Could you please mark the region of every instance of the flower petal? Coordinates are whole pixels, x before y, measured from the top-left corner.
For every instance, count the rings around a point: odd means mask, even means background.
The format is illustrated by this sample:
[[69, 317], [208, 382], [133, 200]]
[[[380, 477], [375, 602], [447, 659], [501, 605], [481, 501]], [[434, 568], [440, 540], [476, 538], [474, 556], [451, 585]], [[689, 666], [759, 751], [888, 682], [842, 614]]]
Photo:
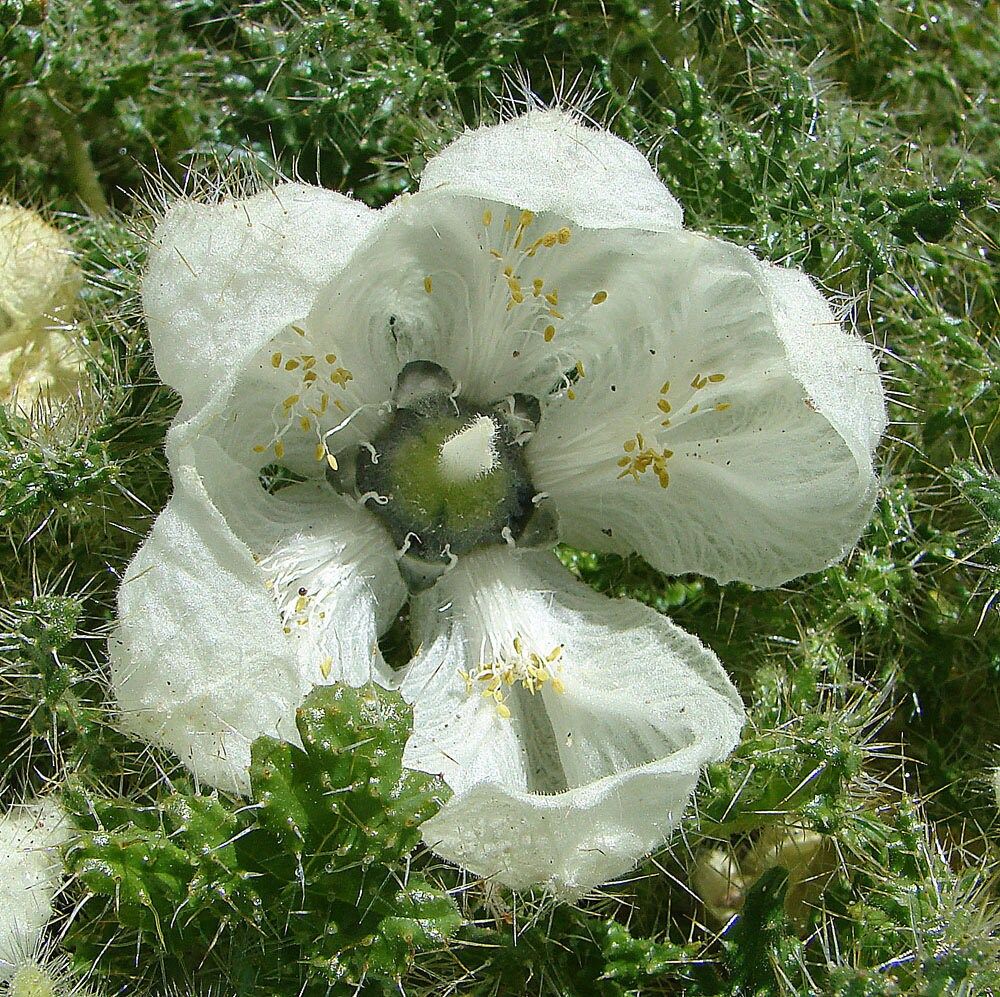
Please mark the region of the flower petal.
[[[552, 555], [503, 551], [470, 554], [413, 606], [413, 618], [425, 647], [402, 682], [402, 693], [414, 702], [414, 731], [406, 751], [406, 765], [442, 774], [456, 794], [423, 828], [424, 841], [442, 856], [517, 889], [540, 884], [568, 897], [627, 872], [638, 859], [664, 842], [678, 821], [703, 764], [725, 757], [738, 741], [744, 713], [737, 694], [713, 653], [660, 615], [632, 600], [607, 600], [573, 579]], [[477, 672], [482, 661], [504, 659], [516, 647], [547, 660], [548, 675], [532, 693], [516, 681], [500, 685], [511, 715], [507, 719]]]
[[183, 200], [171, 207], [155, 232], [143, 285], [143, 302], [158, 371], [165, 382], [177, 389], [192, 412], [202, 405], [225, 374], [232, 373], [287, 324], [306, 314], [319, 288], [339, 270], [378, 217], [378, 213], [338, 193], [302, 184], [286, 183], [246, 199], [228, 199], [212, 205]]
[[604, 229], [629, 228], [650, 231], [664, 231], [682, 226], [682, 208], [658, 178], [644, 156], [633, 146], [606, 131], [586, 126], [568, 113], [558, 110], [533, 111], [493, 126], [485, 126], [466, 132], [426, 164], [419, 188], [424, 191], [441, 190], [499, 201], [536, 212], [556, 212], [583, 228]]
[[562, 540], [587, 549], [641, 554], [655, 567], [668, 573], [699, 572], [724, 581], [739, 579], [767, 587], [833, 563], [850, 549], [869, 518], [877, 484], [871, 455], [885, 426], [884, 396], [871, 349], [858, 337], [844, 331], [821, 294], [804, 275], [763, 264], [743, 249], [693, 233], [658, 236], [656, 277], [645, 299], [636, 298], [634, 313], [615, 346], [590, 364], [574, 388], [575, 400], [565, 395], [549, 404], [528, 450], [536, 487], [552, 496], [559, 512]]
[[71, 837], [71, 830], [63, 812], [55, 800], [42, 800], [17, 808], [0, 818], [0, 982], [9, 980], [19, 963], [30, 956], [52, 914], [52, 901], [58, 889], [62, 873], [62, 864], [57, 849]]
[[[226, 790], [246, 791], [250, 743], [264, 733], [295, 742], [294, 710], [313, 685], [342, 680], [358, 684], [372, 679], [390, 681], [377, 647], [378, 625], [385, 626], [398, 612], [403, 593], [389, 540], [368, 515], [335, 494], [306, 485], [267, 496], [248, 470], [234, 463], [209, 439], [179, 451], [173, 469], [176, 492], [130, 566], [119, 593], [119, 630], [111, 642], [112, 680], [127, 730], [175, 752], [202, 780]], [[300, 602], [299, 587], [307, 587], [305, 600]]]
[[[340, 276], [321, 293], [306, 325], [311, 330], [363, 327], [369, 343], [393, 342], [399, 369], [409, 361], [430, 360], [447, 369], [466, 400], [487, 406], [518, 391], [542, 397], [565, 379], [565, 372], [604, 349], [633, 308], [633, 297], [645, 294], [645, 271], [629, 269], [641, 247], [657, 237], [634, 231], [591, 231], [569, 223], [565, 216], [514, 209], [502, 202], [438, 193], [418, 193], [397, 203], [391, 216], [358, 251]], [[356, 369], [385, 367], [386, 360], [374, 356]]]

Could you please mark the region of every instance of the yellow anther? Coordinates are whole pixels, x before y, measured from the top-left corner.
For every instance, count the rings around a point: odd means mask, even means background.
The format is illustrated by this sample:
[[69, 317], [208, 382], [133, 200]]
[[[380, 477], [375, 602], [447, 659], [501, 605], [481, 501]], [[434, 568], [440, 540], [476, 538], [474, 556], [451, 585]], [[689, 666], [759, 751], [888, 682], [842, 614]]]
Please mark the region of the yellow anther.
[[555, 335], [556, 331], [554, 325], [548, 325], [545, 329], [543, 335], [545, 342], [551, 342]]
[[510, 278], [513, 274], [513, 268], [510, 264], [504, 267], [503, 272], [504, 276]]
[[577, 396], [575, 391], [571, 388], [567, 390], [567, 398], [570, 400], [575, 400]]
[[334, 364], [336, 362], [337, 358], [336, 354], [332, 353], [325, 354], [325, 362], [330, 365]]
[[313, 371], [310, 370], [305, 373], [303, 377], [303, 384], [309, 384], [317, 380], [317, 374]]
[[276, 369], [280, 367], [282, 359], [282, 355], [281, 352], [275, 352], [271, 358], [271, 365]]
[[665, 399], [662, 398], [658, 400], [657, 405], [658, 409], [665, 414], [669, 414], [671, 411], [671, 406], [669, 402]]
[[695, 403], [690, 410], [690, 414], [694, 414], [698, 412], [700, 407], [699, 403]]
[[708, 376], [708, 381], [712, 383], [719, 383], [725, 380], [725, 374], [721, 373], [716, 373]]
[[275, 455], [278, 459], [282, 459], [285, 454], [285, 448], [282, 440], [278, 440], [274, 445], [274, 451]]
[[298, 368], [301, 365], [297, 359], [289, 359], [284, 365], [284, 369], [287, 371], [292, 371]]
[[307, 371], [316, 365], [316, 360], [315, 356], [309, 355], [302, 355], [302, 363], [303, 369]]
[[330, 378], [331, 382], [343, 388], [349, 381], [353, 380], [353, 374], [348, 370], [340, 366], [338, 369], [330, 374]]
[[541, 293], [543, 286], [544, 281], [540, 278], [535, 278], [532, 283], [533, 296], [538, 297]]
[[258, 445], [253, 446], [253, 452], [257, 453], [261, 453], [265, 452], [268, 448], [267, 446], [258, 444]]
[[482, 214], [482, 224], [486, 227], [490, 227], [492, 220], [492, 213], [489, 209], [485, 209]]
[[575, 370], [579, 378], [584, 378], [586, 375], [584, 366], [582, 361], [578, 360], [575, 366]]
[[559, 240], [558, 232], [549, 232], [542, 237], [540, 241], [545, 248], [553, 248]]
[[700, 390], [706, 386], [708, 382], [708, 377], [703, 377], [699, 374], [696, 374], [691, 382], [691, 387], [696, 390]]
[[522, 210], [519, 221], [519, 225], [523, 228], [529, 227], [534, 221], [535, 215], [531, 210]]
[[326, 656], [320, 663], [319, 667], [322, 677], [325, 679], [329, 678], [332, 670], [333, 660], [331, 656]]
[[552, 306], [558, 305], [559, 301], [558, 295], [558, 291], [559, 290], [555, 289], [550, 292], [545, 294], [545, 298], [548, 303]]
[[637, 432], [634, 438], [624, 441], [623, 446], [626, 456], [619, 458], [616, 464], [622, 469], [617, 477], [621, 479], [631, 476], [638, 483], [640, 475], [652, 470], [662, 488], [668, 487], [669, 479], [666, 465], [667, 461], [674, 453], [666, 448], [658, 452], [647, 446], [642, 434]]
[[563, 314], [554, 308], [547, 309], [547, 311], [550, 316], [557, 319], [561, 320], [565, 318]]
[[321, 394], [320, 413], [325, 413], [328, 407], [329, 401], [329, 395], [325, 392]]
[[503, 224], [503, 230], [505, 233], [510, 232], [512, 228], [512, 224], [511, 220], [509, 216], [505, 216]]
[[309, 603], [309, 598], [305, 595], [299, 595], [296, 600], [294, 607], [294, 613], [302, 613], [307, 607]]
[[602, 290], [595, 293], [592, 298], [592, 304], [597, 305], [602, 303], [607, 300], [608, 295], [607, 292]]
[[339, 464], [336, 457], [332, 454], [326, 454], [326, 460], [329, 466], [333, 470], [338, 470]]
[[433, 285], [432, 276], [425, 276], [423, 280], [423, 285], [424, 289], [427, 294], [432, 294]]
[[660, 394], [664, 394], [664, 395], [668, 393], [670, 388], [670, 381], [665, 381], [660, 389]]
[[497, 250], [491, 248], [489, 251], [491, 256], [497, 259], [503, 259], [503, 254]]
[[335, 399], [334, 402], [335, 407], [342, 413], [346, 413], [347, 409], [343, 402], [339, 399]]
[[728, 410], [731, 407], [731, 403], [717, 403], [715, 406], [715, 410], [721, 412]]
[[300, 426], [303, 431], [308, 431], [311, 427], [311, 421], [308, 416], [302, 416], [299, 422]]
[[317, 462], [322, 462], [326, 457], [326, 449], [324, 444], [321, 442], [316, 444], [315, 453], [315, 458]]
[[300, 399], [300, 394], [292, 394], [285, 399], [282, 403], [283, 407], [287, 410], [293, 407]]
[[291, 327], [295, 333], [302, 337], [306, 337], [306, 331], [298, 325], [292, 324]]
[[458, 674], [465, 684], [466, 694], [471, 694], [479, 687], [482, 699], [491, 700], [496, 704], [497, 714], [503, 719], [509, 719], [510, 711], [506, 701], [505, 689], [518, 684], [529, 693], [536, 694], [548, 684], [556, 692], [564, 692], [566, 688], [556, 673], [556, 665], [563, 652], [563, 645], [557, 645], [544, 655], [526, 648], [525, 643], [520, 635], [514, 635], [511, 646], [512, 650], [501, 654], [499, 660], [483, 662], [471, 670], [459, 669]]

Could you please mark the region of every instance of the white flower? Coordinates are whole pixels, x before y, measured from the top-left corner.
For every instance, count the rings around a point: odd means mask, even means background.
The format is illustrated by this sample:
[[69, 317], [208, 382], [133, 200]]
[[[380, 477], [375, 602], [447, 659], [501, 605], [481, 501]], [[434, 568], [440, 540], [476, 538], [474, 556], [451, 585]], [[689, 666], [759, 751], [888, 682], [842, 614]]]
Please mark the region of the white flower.
[[64, 235], [31, 210], [10, 204], [0, 203], [0, 402], [27, 409], [41, 396], [57, 399], [71, 395], [78, 387], [86, 357], [68, 327], [81, 283], [81, 277], [68, 242]]
[[[743, 706], [713, 653], [657, 613], [633, 601], [602, 598], [570, 577], [550, 551], [556, 537], [589, 550], [638, 552], [657, 568], [772, 585], [830, 564], [849, 550], [869, 516], [876, 486], [871, 456], [885, 424], [883, 392], [869, 347], [844, 331], [808, 277], [760, 262], [738, 246], [682, 230], [680, 208], [636, 148], [549, 110], [468, 133], [428, 163], [419, 191], [377, 211], [330, 191], [288, 183], [248, 199], [174, 205], [157, 231], [144, 284], [144, 303], [158, 370], [184, 399], [166, 446], [176, 490], [122, 584], [112, 672], [124, 722], [137, 735], [174, 750], [204, 782], [245, 792], [250, 742], [263, 733], [294, 740], [293, 710], [313, 684], [338, 681], [398, 686], [415, 707], [407, 764], [445, 777], [455, 796], [423, 829], [428, 846], [472, 870], [518, 888], [540, 883], [569, 895], [619, 875], [668, 838], [705, 763], [724, 758], [739, 740]], [[376, 642], [410, 596], [410, 618], [418, 653], [400, 674], [387, 667]], [[262, 467], [277, 463], [303, 481], [268, 492], [259, 483]]]
[[21, 964], [30, 957], [52, 915], [52, 902], [62, 876], [62, 863], [56, 849], [68, 840], [71, 832], [61, 808], [53, 800], [42, 800], [15, 809], [0, 818], [0, 981], [8, 981]]

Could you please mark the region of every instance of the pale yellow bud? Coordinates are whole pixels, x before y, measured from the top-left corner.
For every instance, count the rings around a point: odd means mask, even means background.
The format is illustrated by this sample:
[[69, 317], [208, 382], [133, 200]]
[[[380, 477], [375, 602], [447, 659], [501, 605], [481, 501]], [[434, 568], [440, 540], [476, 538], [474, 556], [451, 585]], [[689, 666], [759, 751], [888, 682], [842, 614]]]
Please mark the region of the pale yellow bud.
[[65, 236], [33, 211], [14, 205], [0, 203], [0, 403], [27, 411], [42, 396], [57, 400], [74, 394], [80, 382], [85, 360], [85, 355], [70, 324], [81, 283], [81, 276]]
[[753, 881], [769, 869], [780, 866], [788, 871], [789, 877], [785, 899], [785, 911], [794, 922], [801, 925], [807, 921], [811, 910], [818, 905], [821, 895], [830, 883], [836, 868], [835, 853], [831, 839], [801, 825], [793, 824], [776, 824], [763, 831], [742, 863], [743, 872]]
[[747, 881], [740, 871], [737, 861], [729, 851], [718, 849], [711, 849], [700, 853], [690, 879], [692, 887], [704, 904], [709, 914], [718, 921], [724, 923], [737, 913], [742, 906], [747, 885]]

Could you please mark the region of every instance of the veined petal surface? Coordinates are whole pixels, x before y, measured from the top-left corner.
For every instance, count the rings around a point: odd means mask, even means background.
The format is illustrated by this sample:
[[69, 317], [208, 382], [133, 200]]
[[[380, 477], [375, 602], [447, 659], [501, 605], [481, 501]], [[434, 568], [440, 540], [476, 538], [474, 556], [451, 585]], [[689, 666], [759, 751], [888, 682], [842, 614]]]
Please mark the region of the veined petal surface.
[[869, 517], [878, 483], [871, 456], [885, 425], [884, 397], [871, 348], [840, 326], [822, 295], [805, 276], [758, 262], [747, 250], [690, 232], [661, 235], [643, 264], [650, 279], [646, 295], [634, 298], [631, 319], [618, 328], [618, 340], [583, 370], [572, 390], [552, 400], [527, 448], [536, 486], [557, 504], [564, 541], [591, 550], [640, 553], [655, 567], [668, 573], [699, 572], [724, 582], [735, 579], [772, 586], [837, 561], [853, 545]]
[[440, 190], [503, 202], [538, 213], [549, 212], [563, 216], [582, 228], [664, 231], [682, 226], [682, 208], [637, 148], [602, 129], [591, 127], [562, 110], [535, 110], [497, 124], [469, 130], [427, 162], [419, 184], [422, 191]]
[[264, 733], [295, 742], [294, 710], [313, 685], [341, 680], [356, 684], [371, 680], [390, 682], [377, 647], [378, 630], [396, 616], [404, 594], [387, 535], [361, 509], [319, 486], [302, 485], [269, 496], [260, 486], [254, 473], [232, 461], [211, 439], [178, 450], [173, 468], [175, 493], [126, 573], [119, 595], [119, 629], [111, 641], [112, 679], [125, 730], [173, 751], [201, 780], [228, 791], [247, 791], [250, 743]]
[[467, 557], [414, 606], [413, 617], [423, 648], [404, 678], [400, 691], [414, 703], [414, 731], [404, 759], [409, 766], [443, 775], [456, 794], [422, 829], [425, 842], [443, 856], [516, 889], [543, 883], [561, 896], [573, 896], [628, 871], [641, 857], [664, 842], [679, 819], [703, 765], [726, 756], [739, 739], [743, 706], [714, 654], [662, 616], [632, 600], [609, 600], [575, 581], [552, 554], [483, 551]]
[[182, 199], [171, 206], [154, 233], [143, 285], [143, 302], [158, 371], [165, 382], [180, 391], [189, 415], [205, 402], [219, 382], [237, 371], [261, 346], [308, 310], [319, 288], [336, 274], [378, 217], [378, 213], [342, 194], [303, 184], [284, 182], [247, 199], [228, 198], [212, 205]]

